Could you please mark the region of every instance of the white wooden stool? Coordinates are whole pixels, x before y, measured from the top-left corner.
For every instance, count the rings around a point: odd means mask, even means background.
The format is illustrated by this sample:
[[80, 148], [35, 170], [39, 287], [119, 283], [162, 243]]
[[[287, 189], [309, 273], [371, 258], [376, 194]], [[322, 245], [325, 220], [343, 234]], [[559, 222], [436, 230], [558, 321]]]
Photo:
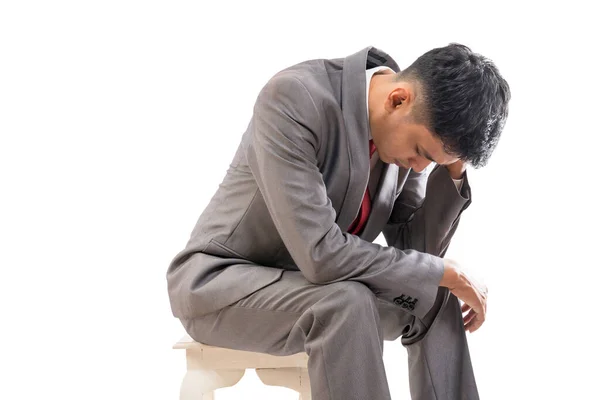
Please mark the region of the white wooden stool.
[[180, 393], [180, 400], [214, 400], [214, 391], [219, 388], [233, 386], [241, 380], [247, 368], [253, 368], [262, 382], [267, 385], [286, 387], [299, 392], [299, 400], [311, 400], [310, 386], [307, 368], [308, 356], [305, 352], [287, 356], [275, 356], [267, 354], [229, 349], [207, 345], [194, 341], [189, 335], [185, 335], [174, 345], [172, 349], [186, 349], [187, 371], [182, 383]]

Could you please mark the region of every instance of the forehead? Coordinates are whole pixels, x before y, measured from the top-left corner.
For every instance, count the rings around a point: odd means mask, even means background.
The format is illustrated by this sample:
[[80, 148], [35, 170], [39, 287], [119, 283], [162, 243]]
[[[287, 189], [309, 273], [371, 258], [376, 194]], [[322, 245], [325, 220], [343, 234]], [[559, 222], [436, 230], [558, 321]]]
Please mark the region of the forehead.
[[419, 146], [434, 159], [437, 164], [447, 165], [455, 162], [459, 159], [455, 155], [447, 153], [444, 149], [442, 141], [431, 131], [423, 125], [412, 125], [417, 131], [419, 140], [418, 141]]

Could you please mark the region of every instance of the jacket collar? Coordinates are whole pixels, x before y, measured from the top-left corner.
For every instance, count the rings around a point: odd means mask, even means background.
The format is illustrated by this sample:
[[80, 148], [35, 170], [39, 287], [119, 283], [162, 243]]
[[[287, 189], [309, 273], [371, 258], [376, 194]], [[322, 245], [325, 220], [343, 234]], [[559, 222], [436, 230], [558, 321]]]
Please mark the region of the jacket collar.
[[[349, 185], [344, 196], [337, 222], [341, 229], [346, 231], [357, 215], [367, 186], [370, 165], [369, 146], [369, 124], [367, 114], [367, 106], [365, 97], [366, 83], [365, 70], [378, 66], [387, 66], [396, 72], [400, 70], [396, 62], [386, 53], [374, 47], [369, 46], [345, 58], [342, 73], [342, 112], [347, 135], [347, 149], [349, 157]], [[377, 229], [389, 216], [395, 197], [398, 172], [398, 166], [391, 164], [385, 164], [376, 195], [371, 208], [371, 213], [361, 236], [365, 238], [378, 234]]]

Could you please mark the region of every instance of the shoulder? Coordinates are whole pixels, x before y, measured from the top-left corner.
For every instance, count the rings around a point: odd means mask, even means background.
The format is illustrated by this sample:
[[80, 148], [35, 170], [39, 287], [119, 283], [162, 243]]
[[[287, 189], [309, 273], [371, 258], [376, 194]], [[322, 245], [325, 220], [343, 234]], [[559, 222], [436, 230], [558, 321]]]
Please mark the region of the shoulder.
[[262, 88], [257, 98], [254, 108], [254, 113], [275, 113], [279, 115], [289, 117], [289, 119], [318, 131], [322, 125], [322, 97], [319, 92], [319, 86], [312, 77], [300, 73], [296, 70], [283, 70], [274, 75]]
[[304, 100], [310, 100], [315, 106], [321, 102], [323, 97], [327, 97], [332, 92], [329, 72], [325, 65], [328, 60], [324, 59], [315, 59], [302, 62], [284, 69], [273, 75], [263, 87], [259, 95], [259, 100], [263, 100], [300, 101], [301, 106]]

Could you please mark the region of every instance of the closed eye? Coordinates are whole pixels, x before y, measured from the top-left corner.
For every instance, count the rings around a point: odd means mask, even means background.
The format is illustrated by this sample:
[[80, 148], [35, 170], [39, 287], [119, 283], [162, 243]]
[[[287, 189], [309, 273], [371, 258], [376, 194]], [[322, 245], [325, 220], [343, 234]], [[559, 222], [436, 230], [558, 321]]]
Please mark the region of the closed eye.
[[427, 153], [423, 151], [422, 153], [420, 149], [417, 145], [416, 151], [420, 156], [424, 157], [430, 161], [435, 162], [431, 156]]

